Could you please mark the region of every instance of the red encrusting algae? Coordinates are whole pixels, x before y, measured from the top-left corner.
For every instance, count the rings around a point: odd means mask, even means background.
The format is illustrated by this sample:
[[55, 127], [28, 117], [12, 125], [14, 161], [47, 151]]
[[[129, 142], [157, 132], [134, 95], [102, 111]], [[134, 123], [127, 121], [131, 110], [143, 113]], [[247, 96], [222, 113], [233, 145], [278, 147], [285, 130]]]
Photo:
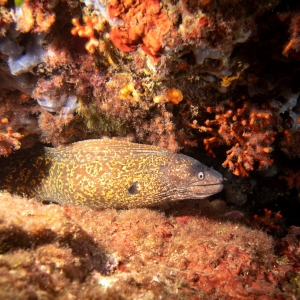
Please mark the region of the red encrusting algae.
[[171, 23], [166, 13], [162, 11], [159, 0], [139, 0], [125, 1], [111, 0], [108, 7], [110, 17], [120, 19], [124, 22], [122, 26], [117, 26], [113, 27], [110, 33], [110, 38], [115, 46], [122, 51], [127, 52], [134, 51], [139, 44], [143, 50], [157, 60], [162, 47], [162, 37], [171, 29]]

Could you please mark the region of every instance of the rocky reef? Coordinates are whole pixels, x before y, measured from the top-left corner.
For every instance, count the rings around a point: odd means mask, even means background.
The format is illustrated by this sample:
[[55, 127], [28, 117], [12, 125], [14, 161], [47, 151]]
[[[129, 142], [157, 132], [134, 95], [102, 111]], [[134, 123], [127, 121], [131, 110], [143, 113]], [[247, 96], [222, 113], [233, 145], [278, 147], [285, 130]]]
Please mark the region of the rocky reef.
[[0, 209], [0, 252], [0, 298], [5, 299], [149, 299], [157, 298], [170, 299], [217, 299], [221, 298], [232, 299], [295, 299], [292, 295], [299, 295], [299, 249], [297, 238], [299, 234], [299, 227], [291, 228], [289, 234], [279, 243], [263, 232], [233, 221], [234, 212], [227, 209], [225, 203], [219, 200], [196, 202], [191, 201], [187, 206], [180, 203], [162, 213], [156, 210], [142, 209], [133, 209], [125, 211], [108, 210], [98, 211], [86, 208], [72, 206], [44, 205], [35, 201], [1, 194]]
[[[88, 290], [116, 299], [156, 295], [172, 299], [177, 297], [212, 298], [256, 297], [265, 295], [266, 299], [299, 297], [299, 256], [298, 252], [300, 195], [300, 84], [300, 5], [295, 1], [268, 0], [264, 1], [216, 0], [83, 0], [79, 1], [65, 0], [0, 0], [0, 162], [17, 151], [41, 144], [54, 147], [86, 139], [107, 137], [160, 146], [175, 152], [182, 152], [213, 166], [227, 178], [225, 190], [219, 197], [227, 203], [227, 209], [216, 214], [227, 221], [218, 226], [214, 218], [215, 213], [210, 214], [202, 206], [198, 216], [179, 203], [171, 210], [160, 208], [164, 213], [147, 210], [93, 212], [83, 208], [69, 208], [43, 205], [4, 195], [1, 213], [10, 210], [12, 222], [7, 215], [1, 224], [5, 239], [0, 239], [1, 252], [5, 253], [1, 263], [8, 287], [6, 291], [10, 295], [11, 284], [19, 277], [21, 283], [15, 291], [26, 298], [39, 296], [33, 292], [38, 285], [41, 295], [68, 297], [93, 297]], [[150, 249], [140, 249], [139, 257], [131, 261], [119, 253], [138, 249], [126, 238], [130, 225], [140, 223], [135, 215], [142, 216], [142, 211], [152, 220], [144, 235], [151, 239], [159, 239], [158, 246], [163, 254], [154, 259]], [[104, 237], [100, 234], [96, 238], [82, 223], [71, 218], [69, 214], [79, 216], [98, 215], [108, 222], [118, 222], [113, 227], [124, 235], [120, 240], [104, 245], [100, 243]], [[219, 249], [216, 245], [223, 239], [207, 236], [205, 241], [197, 240], [189, 253], [186, 247], [195, 236], [196, 228], [209, 224], [218, 231], [232, 232], [234, 243], [228, 237]], [[64, 229], [48, 231], [45, 221], [55, 211], [70, 222], [66, 228], [67, 236], [78, 234], [78, 241], [63, 237]], [[17, 224], [19, 219], [27, 220], [31, 216], [16, 217], [27, 204], [40, 216], [36, 222], [41, 229], [36, 231], [24, 222]], [[162, 245], [175, 237], [188, 240], [185, 245], [173, 241], [174, 247]], [[205, 272], [204, 262], [197, 255], [203, 250], [210, 256]], [[235, 281], [241, 288], [234, 291], [239, 295], [230, 295], [229, 291]], [[70, 295], [58, 293], [61, 275], [62, 289], [71, 289]], [[176, 250], [180, 258], [173, 257], [166, 259], [169, 249]], [[138, 271], [138, 266], [143, 269], [149, 263], [150, 276]], [[38, 282], [39, 272], [47, 275], [44, 283]], [[25, 244], [18, 245], [13, 242], [18, 234]], [[25, 237], [30, 237], [37, 246], [29, 247]], [[156, 274], [154, 260], [163, 269]], [[247, 246], [245, 240], [256, 240], [255, 244]], [[24, 279], [29, 273], [32, 281], [31, 285]], [[242, 232], [237, 240], [235, 225]], [[41, 242], [40, 232], [46, 234], [45, 242]], [[78, 244], [85, 239], [87, 244], [81, 249]], [[73, 278], [73, 270], [78, 270], [78, 277]], [[269, 260], [265, 259], [269, 250], [272, 254]], [[51, 283], [51, 290], [41, 286]], [[279, 239], [275, 241], [263, 231]], [[135, 237], [138, 244], [142, 237]], [[244, 274], [251, 274], [247, 281]], [[225, 281], [230, 282], [226, 291]], [[55, 258], [51, 261], [52, 251]]]

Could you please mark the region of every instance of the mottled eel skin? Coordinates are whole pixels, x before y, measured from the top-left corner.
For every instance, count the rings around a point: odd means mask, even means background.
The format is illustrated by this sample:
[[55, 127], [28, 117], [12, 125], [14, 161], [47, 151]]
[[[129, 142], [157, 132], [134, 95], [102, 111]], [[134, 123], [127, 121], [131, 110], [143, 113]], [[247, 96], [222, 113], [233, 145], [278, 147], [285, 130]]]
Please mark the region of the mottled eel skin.
[[157, 205], [183, 199], [201, 199], [219, 192], [223, 189], [223, 178], [221, 174], [190, 157], [153, 146], [132, 143], [120, 141], [103, 139], [104, 140], [87, 140], [56, 148], [43, 148], [37, 151], [30, 149], [20, 154], [16, 153], [6, 158], [2, 158], [0, 164], [0, 189], [28, 197], [34, 197], [42, 201], [49, 201], [81, 205], [86, 205], [96, 208], [124, 208], [143, 207]]

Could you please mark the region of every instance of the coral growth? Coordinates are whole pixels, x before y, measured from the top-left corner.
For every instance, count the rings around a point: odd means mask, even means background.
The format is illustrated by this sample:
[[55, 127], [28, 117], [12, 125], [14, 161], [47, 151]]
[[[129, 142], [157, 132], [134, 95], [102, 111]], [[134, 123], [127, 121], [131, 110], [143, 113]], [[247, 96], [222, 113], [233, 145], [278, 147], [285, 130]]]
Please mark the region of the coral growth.
[[[12, 91], [19, 90], [37, 100], [36, 111], [40, 107], [50, 112], [52, 116], [42, 111], [40, 116], [34, 115], [39, 120], [41, 141], [57, 145], [83, 139], [88, 136], [99, 137], [105, 135], [123, 135], [140, 142], [153, 143], [176, 151], [197, 145], [197, 137], [186, 125], [192, 118], [200, 116], [204, 106], [215, 100], [219, 91], [224, 92], [229, 91], [242, 77], [248, 63], [240, 64], [230, 56], [236, 43], [246, 43], [256, 25], [252, 19], [276, 5], [272, 0], [262, 4], [251, 2], [248, 7], [239, 6], [240, 11], [231, 16], [228, 12], [227, 5], [216, 6], [212, 1], [201, 1], [197, 3], [180, 2], [176, 4], [157, 0], [111, 1], [106, 3], [92, 0], [84, 0], [80, 2], [69, 2], [25, 1], [15, 6], [5, 2], [1, 6], [1, 27], [0, 50], [8, 64], [8, 68], [1, 67], [1, 75], [5, 80], [1, 89], [6, 85]], [[211, 89], [215, 89], [208, 101], [205, 93]], [[52, 121], [52, 125], [46, 125], [44, 120]], [[103, 120], [110, 122], [109, 126], [103, 125]], [[224, 84], [226, 78], [229, 84]]]
[[32, 146], [32, 139], [30, 142], [30, 138], [41, 132], [37, 125], [37, 121], [34, 115], [40, 111], [35, 106], [35, 104], [33, 100], [25, 94], [17, 91], [18, 92], [11, 92], [3, 93], [0, 98], [0, 156], [6, 156], [10, 154], [15, 150], [19, 150], [21, 146], [26, 147]]
[[[13, 150], [17, 150], [20, 148], [20, 144], [19, 140], [23, 137], [22, 136], [21, 134], [17, 132], [13, 132], [12, 128], [8, 126], [7, 133], [4, 133], [0, 131], [0, 156], [7, 156], [12, 153]], [[8, 119], [6, 118], [1, 120], [0, 121], [0, 126], [3, 124], [8, 123]]]
[[287, 169], [285, 170], [284, 171], [284, 175], [279, 176], [279, 179], [283, 179], [286, 182], [289, 189], [295, 188], [300, 191], [300, 170], [293, 171], [292, 169]]
[[86, 16], [82, 19], [86, 25], [81, 25], [78, 19], [74, 18], [72, 19], [72, 23], [75, 27], [71, 30], [71, 34], [73, 35], [77, 35], [77, 33], [80, 37], [84, 37], [89, 39], [85, 46], [86, 50], [91, 54], [95, 53], [95, 48], [99, 47], [100, 43], [100, 41], [99, 40], [95, 38], [94, 31], [94, 27], [98, 22], [98, 21], [97, 17], [91, 18], [90, 18]]
[[215, 113], [215, 120], [205, 120], [205, 126], [198, 126], [196, 119], [190, 126], [199, 130], [210, 133], [213, 137], [204, 139], [203, 143], [208, 154], [214, 157], [216, 156], [212, 149], [218, 145], [225, 144], [233, 147], [227, 151], [227, 157], [222, 165], [229, 168], [236, 176], [249, 176], [248, 171], [253, 170], [255, 161], [258, 161], [258, 169], [263, 169], [268, 167], [272, 164], [273, 160], [269, 157], [269, 153], [273, 150], [270, 145], [274, 140], [275, 132], [273, 132], [270, 125], [272, 121], [272, 113], [269, 111], [256, 109], [258, 108], [245, 102], [241, 108], [237, 108], [231, 101], [229, 104], [220, 105], [215, 108], [208, 107], [206, 112]]
[[259, 216], [255, 214], [254, 217], [255, 223], [257, 227], [257, 228], [261, 228], [266, 231], [274, 230], [278, 230], [277, 231], [281, 228], [282, 224], [281, 219], [282, 221], [283, 216], [278, 212], [277, 213], [273, 213], [272, 211], [265, 208], [264, 211], [264, 216]]
[[26, 33], [31, 31], [36, 33], [47, 32], [55, 21], [55, 15], [53, 9], [55, 6], [55, 1], [51, 4], [46, 1], [33, 0], [24, 0], [21, 5], [16, 8], [15, 13], [15, 18], [17, 25], [16, 29], [22, 33]]
[[134, 51], [139, 44], [143, 50], [154, 58], [158, 58], [159, 54], [162, 49], [162, 38], [171, 29], [171, 23], [166, 13], [162, 11], [159, 0], [144, 0], [124, 1], [110, 0], [108, 7], [110, 18], [117, 18], [123, 20], [123, 25], [113, 27], [110, 33], [110, 37], [115, 46], [122, 51], [127, 52]]

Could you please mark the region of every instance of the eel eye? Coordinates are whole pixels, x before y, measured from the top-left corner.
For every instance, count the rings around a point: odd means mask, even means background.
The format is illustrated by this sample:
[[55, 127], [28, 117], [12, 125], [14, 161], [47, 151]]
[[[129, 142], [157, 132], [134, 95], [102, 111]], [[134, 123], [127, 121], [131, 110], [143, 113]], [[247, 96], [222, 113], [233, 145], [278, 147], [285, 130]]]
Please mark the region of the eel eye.
[[197, 176], [198, 180], [203, 180], [205, 177], [203, 172], [199, 172]]

